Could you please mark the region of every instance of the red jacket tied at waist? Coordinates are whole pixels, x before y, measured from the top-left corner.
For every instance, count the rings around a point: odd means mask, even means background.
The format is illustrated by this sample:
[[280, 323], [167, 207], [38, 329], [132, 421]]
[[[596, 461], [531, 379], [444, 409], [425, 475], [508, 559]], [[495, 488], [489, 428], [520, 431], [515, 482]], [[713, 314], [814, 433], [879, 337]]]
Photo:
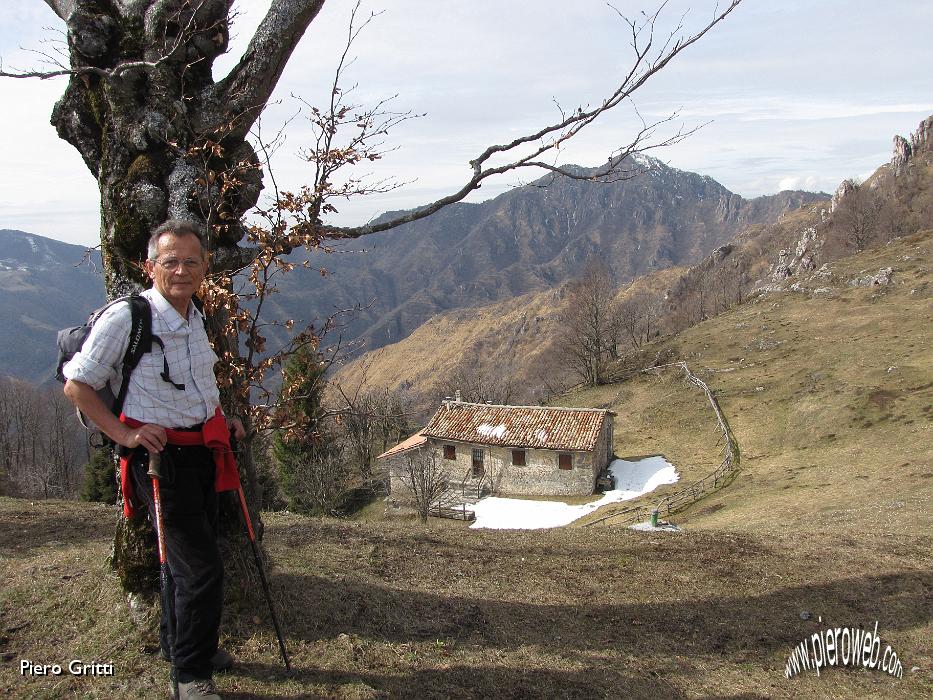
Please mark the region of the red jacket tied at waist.
[[[219, 492], [240, 489], [240, 483], [238, 471], [230, 440], [230, 436], [225, 417], [218, 406], [214, 416], [204, 423], [201, 431], [183, 431], [166, 429], [168, 445], [191, 446], [203, 445], [212, 450], [216, 469], [215, 476], [215, 490]], [[132, 504], [133, 496], [133, 488], [129, 473], [130, 455], [120, 457], [120, 475], [125, 517], [133, 517], [135, 510]], [[143, 423], [134, 419], [121, 415], [120, 420], [134, 428], [141, 427]]]

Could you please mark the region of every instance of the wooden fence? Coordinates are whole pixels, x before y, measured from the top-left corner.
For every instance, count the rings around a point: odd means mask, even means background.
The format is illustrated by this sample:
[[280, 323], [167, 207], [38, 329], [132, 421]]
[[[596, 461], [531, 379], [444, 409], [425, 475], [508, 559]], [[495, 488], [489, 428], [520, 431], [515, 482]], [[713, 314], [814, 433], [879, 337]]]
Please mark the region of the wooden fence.
[[645, 369], [638, 372], [651, 372], [659, 374], [662, 369], [676, 367], [683, 371], [686, 379], [704, 392], [716, 416], [718, 430], [722, 433], [723, 449], [723, 458], [720, 464], [712, 473], [676, 492], [663, 497], [655, 509], [639, 506], [617, 509], [595, 520], [585, 523], [584, 528], [612, 519], [612, 524], [632, 524], [650, 519], [653, 510], [657, 510], [661, 516], [669, 516], [691, 505], [707, 495], [730, 483], [740, 466], [740, 452], [738, 444], [715, 396], [706, 383], [691, 373], [685, 361]]

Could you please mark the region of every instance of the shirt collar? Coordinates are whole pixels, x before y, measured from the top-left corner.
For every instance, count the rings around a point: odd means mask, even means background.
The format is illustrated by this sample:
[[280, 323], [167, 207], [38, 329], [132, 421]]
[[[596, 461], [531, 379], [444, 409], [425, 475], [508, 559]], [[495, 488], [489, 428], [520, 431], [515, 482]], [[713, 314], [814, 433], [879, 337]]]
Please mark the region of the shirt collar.
[[[153, 287], [141, 293], [148, 298], [171, 331], [177, 331], [188, 325], [188, 321], [180, 315], [176, 309]], [[192, 312], [199, 315], [200, 314], [193, 302], [189, 301], [187, 316], [192, 317]]]

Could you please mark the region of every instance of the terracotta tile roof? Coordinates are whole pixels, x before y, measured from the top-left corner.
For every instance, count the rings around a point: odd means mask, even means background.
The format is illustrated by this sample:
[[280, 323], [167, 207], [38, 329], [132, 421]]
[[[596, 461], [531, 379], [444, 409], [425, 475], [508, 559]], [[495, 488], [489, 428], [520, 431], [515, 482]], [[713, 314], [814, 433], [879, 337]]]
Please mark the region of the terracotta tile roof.
[[439, 439], [491, 445], [574, 451], [590, 451], [594, 449], [604, 418], [615, 414], [606, 409], [492, 405], [445, 401], [422, 431], [423, 436]]
[[420, 431], [376, 457], [378, 459], [392, 456], [420, 446], [426, 442], [426, 438], [422, 435], [422, 431]]

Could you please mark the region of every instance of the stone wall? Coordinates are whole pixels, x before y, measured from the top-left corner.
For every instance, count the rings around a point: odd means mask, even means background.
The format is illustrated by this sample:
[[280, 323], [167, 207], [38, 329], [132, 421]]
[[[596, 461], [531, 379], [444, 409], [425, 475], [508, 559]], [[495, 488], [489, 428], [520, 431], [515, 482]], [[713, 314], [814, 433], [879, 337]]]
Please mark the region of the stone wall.
[[502, 495], [548, 495], [563, 496], [592, 494], [594, 490], [596, 471], [594, 453], [586, 452], [572, 452], [572, 469], [563, 471], [558, 465], [559, 451], [526, 449], [526, 466], [511, 465], [511, 449], [491, 448], [501, 464], [501, 477], [498, 482], [498, 493]]
[[[597, 475], [606, 464], [611, 453], [612, 429], [611, 420], [607, 419], [603, 426], [594, 452], [571, 452], [572, 468], [568, 470], [559, 469], [559, 450], [525, 449], [525, 466], [512, 465], [512, 448], [429, 440], [430, 444], [439, 451], [442, 460], [450, 466], [450, 482], [456, 483], [472, 474], [472, 452], [474, 448], [483, 450], [486, 481], [493, 493], [500, 495], [586, 495], [593, 493]], [[447, 443], [456, 447], [456, 458], [452, 460], [443, 460], [443, 447]]]
[[408, 473], [408, 458], [419, 459], [423, 448], [414, 448], [379, 460], [379, 468], [388, 471], [389, 501], [394, 505], [412, 505], [414, 500], [411, 491], [404, 478]]
[[612, 418], [608, 416], [604, 421], [597, 440], [594, 455], [594, 468], [593, 483], [600, 472], [609, 462], [613, 454], [614, 427]]

